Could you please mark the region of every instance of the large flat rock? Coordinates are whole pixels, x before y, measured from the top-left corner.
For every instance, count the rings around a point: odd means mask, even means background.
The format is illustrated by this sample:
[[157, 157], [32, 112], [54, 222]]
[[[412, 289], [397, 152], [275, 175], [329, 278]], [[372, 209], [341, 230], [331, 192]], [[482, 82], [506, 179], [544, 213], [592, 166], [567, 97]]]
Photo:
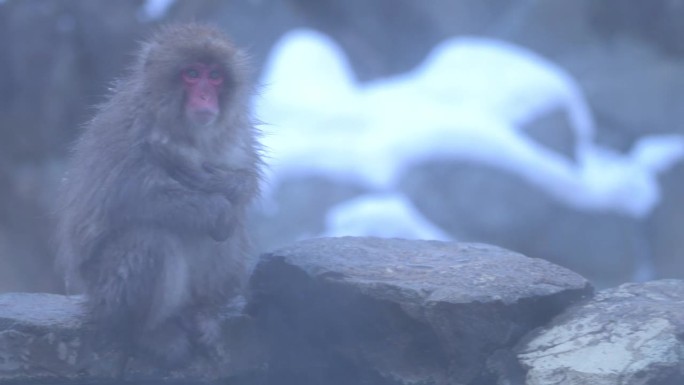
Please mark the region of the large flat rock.
[[570, 304], [590, 295], [593, 289], [584, 278], [566, 269], [540, 259], [532, 259], [494, 246], [426, 241], [348, 237], [307, 240], [266, 255], [256, 269], [252, 282], [254, 294], [251, 310], [259, 323], [270, 352], [271, 375], [283, 384], [338, 384], [361, 383], [386, 384], [431, 384], [484, 383], [502, 378], [522, 377], [522, 372], [515, 365], [510, 349], [523, 334], [543, 324]]

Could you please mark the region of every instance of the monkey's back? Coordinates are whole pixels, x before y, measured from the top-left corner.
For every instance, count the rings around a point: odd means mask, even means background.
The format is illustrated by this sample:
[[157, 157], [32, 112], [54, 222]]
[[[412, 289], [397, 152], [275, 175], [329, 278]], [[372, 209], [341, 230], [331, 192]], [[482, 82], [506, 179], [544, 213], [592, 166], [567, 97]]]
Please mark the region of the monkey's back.
[[116, 192], [118, 181], [125, 170], [133, 167], [140, 155], [129, 135], [127, 128], [132, 125], [130, 114], [126, 114], [124, 105], [116, 109], [113, 99], [99, 107], [99, 114], [85, 126], [82, 135], [74, 145], [66, 174], [61, 183], [57, 201], [57, 224], [56, 239], [58, 248], [57, 263], [67, 276], [67, 289], [83, 289], [79, 270], [81, 264], [91, 258], [99, 242], [107, 237], [110, 231], [107, 221], [108, 211], [108, 203]]

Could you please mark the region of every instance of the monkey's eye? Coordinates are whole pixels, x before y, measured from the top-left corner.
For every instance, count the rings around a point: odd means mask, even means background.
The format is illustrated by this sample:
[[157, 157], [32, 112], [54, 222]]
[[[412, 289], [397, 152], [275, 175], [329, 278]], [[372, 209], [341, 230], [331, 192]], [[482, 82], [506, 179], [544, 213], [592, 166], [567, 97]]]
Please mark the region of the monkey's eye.
[[185, 75], [189, 78], [198, 78], [200, 74], [199, 75], [199, 71], [193, 68], [189, 68], [185, 70]]
[[209, 75], [210, 78], [213, 79], [220, 79], [222, 76], [220, 71], [216, 70], [212, 70]]

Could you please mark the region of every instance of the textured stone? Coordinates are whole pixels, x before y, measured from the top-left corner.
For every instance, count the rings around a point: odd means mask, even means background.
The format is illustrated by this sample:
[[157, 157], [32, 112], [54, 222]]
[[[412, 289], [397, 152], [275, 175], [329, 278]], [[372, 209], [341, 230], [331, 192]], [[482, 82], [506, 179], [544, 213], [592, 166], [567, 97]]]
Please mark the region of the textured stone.
[[80, 333], [82, 313], [82, 299], [78, 297], [68, 297], [50, 294], [11, 293], [0, 295], [0, 382], [20, 379], [25, 381], [30, 380], [35, 381], [57, 377], [75, 378], [76, 372], [73, 368], [76, 364], [79, 350], [82, 340]]
[[684, 280], [662, 280], [638, 284], [626, 284], [614, 289], [609, 289], [599, 292], [595, 298], [584, 304], [574, 306], [555, 319], [546, 327], [531, 334], [518, 347], [518, 358], [527, 371], [527, 385], [545, 385], [550, 384], [581, 385], [587, 384], [598, 385], [674, 385], [684, 383]]
[[499, 248], [485, 245], [392, 239], [344, 237], [307, 240], [266, 255], [256, 269], [252, 283], [254, 295], [251, 311], [258, 322], [269, 347], [271, 376], [282, 379], [282, 384], [337, 384], [360, 383], [387, 384], [439, 384], [476, 383], [516, 377], [515, 368], [507, 369], [509, 348], [525, 333], [544, 323], [571, 303], [590, 294], [592, 289], [586, 280], [573, 272], [540, 259], [533, 259]]
[[[109, 346], [94, 338], [92, 328], [84, 324], [83, 297], [48, 294], [11, 293], [0, 295], [0, 384], [33, 384], [37, 382], [62, 383], [66, 384], [82, 381], [89, 383], [105, 382], [120, 378], [123, 352], [111, 350]], [[147, 381], [182, 381], [185, 385], [220, 378], [231, 378], [237, 381], [246, 381], [263, 367], [263, 359], [252, 325], [247, 318], [234, 314], [236, 309], [227, 308], [223, 329], [223, 339], [218, 359], [220, 365], [200, 357], [181, 370], [163, 370], [141, 357], [131, 359], [127, 364], [123, 379], [139, 383]]]

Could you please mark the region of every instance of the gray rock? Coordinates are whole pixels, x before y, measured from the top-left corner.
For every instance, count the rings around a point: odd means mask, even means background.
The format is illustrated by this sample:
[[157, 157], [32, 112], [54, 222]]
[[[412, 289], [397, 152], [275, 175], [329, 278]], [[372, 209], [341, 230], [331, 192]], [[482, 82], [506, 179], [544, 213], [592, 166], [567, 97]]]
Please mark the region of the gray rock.
[[527, 371], [527, 385], [563, 384], [568, 385], [642, 385], [674, 385], [684, 383], [684, 280], [662, 280], [638, 284], [626, 284], [614, 289], [609, 289], [599, 292], [596, 297], [586, 303], [574, 306], [552, 321], [549, 326], [534, 332], [520, 343], [517, 349], [520, 362]]
[[543, 146], [556, 153], [566, 158], [573, 163], [576, 161], [576, 150], [577, 140], [574, 131], [568, 118], [567, 112], [562, 109], [557, 108], [541, 116], [536, 117], [522, 126], [521, 131]]
[[31, 0], [0, 2], [0, 73], [4, 74], [0, 83], [0, 158], [0, 174], [6, 174], [0, 177], [0, 229], [7, 237], [0, 236], [1, 248], [8, 251], [0, 255], [0, 265], [9, 266], [5, 271], [12, 271], [13, 277], [5, 280], [0, 272], [0, 291], [15, 291], [20, 290], [57, 292], [63, 289], [53, 270], [54, 248], [51, 244], [53, 207], [55, 192], [63, 170], [57, 165], [66, 152], [69, 144], [82, 125], [92, 114], [92, 105], [101, 100], [109, 82], [119, 75], [130, 58], [125, 55], [136, 45], [135, 40], [140, 39], [143, 27], [136, 19], [135, 12], [139, 3], [127, 1], [116, 4], [102, 1], [84, 2], [45, 2]]
[[[30, 384], [38, 382], [61, 383], [110, 381], [119, 378], [124, 358], [124, 354], [94, 340], [92, 328], [84, 323], [83, 300], [82, 296], [67, 296], [48, 294], [11, 293], [0, 295], [0, 383], [15, 384], [19, 383]], [[140, 383], [147, 381], [182, 381], [185, 385], [220, 378], [231, 378], [237, 381], [245, 381], [257, 375], [263, 368], [263, 353], [260, 349], [253, 325], [246, 317], [237, 315], [227, 309], [223, 329], [223, 342], [217, 359], [220, 365], [201, 358], [194, 361], [185, 369], [174, 371], [162, 371], [153, 364], [139, 357], [128, 361], [124, 380]]]
[[36, 381], [58, 377], [76, 378], [76, 367], [79, 349], [82, 340], [80, 334], [82, 313], [80, 297], [68, 297], [50, 294], [32, 294], [19, 293], [0, 295], [0, 383], [15, 380]]
[[663, 191], [661, 201], [649, 220], [647, 229], [653, 252], [653, 262], [658, 277], [667, 278], [684, 278], [684, 258], [682, 258], [682, 250], [684, 250], [684, 238], [681, 231], [683, 227], [679, 224], [684, 223], [684, 205], [682, 201], [684, 194], [684, 164], [680, 164], [664, 174], [662, 178]]
[[402, 175], [401, 189], [424, 215], [459, 241], [496, 244], [532, 257], [543, 258], [578, 272], [600, 287], [609, 287], [632, 280], [639, 269], [648, 264], [650, 255], [642, 223], [632, 218], [614, 213], [576, 210], [559, 201], [522, 177], [491, 166], [464, 161], [445, 161], [426, 162], [415, 166]]
[[592, 7], [595, 2], [591, 0], [578, 0], [570, 2], [561, 0], [533, 1], [520, 0], [511, 3], [516, 3], [500, 22], [492, 26], [489, 35], [524, 46], [554, 61], [562, 61], [567, 52], [573, 52], [587, 45], [595, 44], [597, 40], [596, 32], [591, 24]]
[[484, 245], [390, 239], [346, 237], [308, 240], [266, 255], [257, 267], [252, 280], [253, 298], [251, 312], [259, 325], [270, 351], [270, 378], [279, 379], [278, 384], [429, 384], [494, 383], [497, 378], [514, 378], [520, 374], [510, 360], [510, 348], [523, 334], [544, 323], [571, 303], [591, 294], [592, 288], [584, 278], [568, 270], [540, 259], [533, 259], [496, 247]]
[[597, 135], [598, 142], [623, 151], [628, 151], [636, 140], [645, 135], [671, 133], [683, 133], [684, 129], [677, 122], [684, 120], [684, 113], [678, 106], [684, 103], [684, 71], [679, 60], [668, 57], [643, 42], [623, 37], [616, 37], [609, 43], [600, 41], [566, 54], [559, 63], [573, 75], [581, 87], [593, 112], [598, 126]]
[[681, 20], [684, 15], [684, 9], [681, 2], [669, 0], [654, 0], [646, 3], [638, 0], [608, 0], [599, 2], [594, 2], [593, 23], [596, 29], [609, 36], [624, 34], [648, 41], [659, 49], [671, 55], [680, 57], [684, 56], [684, 42], [681, 38], [684, 29]]

